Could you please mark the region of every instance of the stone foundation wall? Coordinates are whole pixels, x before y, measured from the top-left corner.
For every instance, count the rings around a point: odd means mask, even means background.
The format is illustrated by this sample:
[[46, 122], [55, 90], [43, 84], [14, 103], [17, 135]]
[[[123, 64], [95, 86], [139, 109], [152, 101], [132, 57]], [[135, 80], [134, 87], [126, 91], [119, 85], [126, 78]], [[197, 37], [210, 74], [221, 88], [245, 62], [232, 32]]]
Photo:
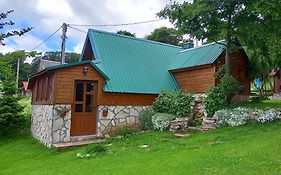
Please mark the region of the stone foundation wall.
[[31, 127], [31, 129], [32, 135], [45, 145], [49, 147], [51, 147], [52, 143], [52, 122], [53, 110], [53, 106], [51, 105], [32, 105]]
[[[115, 132], [118, 128], [120, 128], [128, 126], [135, 126], [139, 124], [139, 116], [141, 112], [147, 108], [147, 106], [99, 106], [98, 109], [98, 135], [111, 134]], [[107, 115], [105, 117], [103, 111], [107, 111]]]
[[[71, 105], [54, 105], [56, 106], [50, 105], [32, 105], [31, 127], [31, 131], [33, 136], [45, 145], [49, 147], [53, 146], [53, 144], [57, 143], [68, 142], [70, 141], [70, 137], [71, 115]], [[65, 116], [61, 116], [58, 111], [60, 111], [57, 109], [62, 109], [67, 110], [66, 114]]]
[[[56, 105], [54, 106], [53, 115], [52, 134], [53, 132], [53, 144], [58, 143], [69, 142], [71, 138], [70, 136], [71, 118], [71, 105], [67, 105], [63, 104], [64, 105]], [[65, 114], [64, 116], [58, 112], [62, 110], [67, 111]]]

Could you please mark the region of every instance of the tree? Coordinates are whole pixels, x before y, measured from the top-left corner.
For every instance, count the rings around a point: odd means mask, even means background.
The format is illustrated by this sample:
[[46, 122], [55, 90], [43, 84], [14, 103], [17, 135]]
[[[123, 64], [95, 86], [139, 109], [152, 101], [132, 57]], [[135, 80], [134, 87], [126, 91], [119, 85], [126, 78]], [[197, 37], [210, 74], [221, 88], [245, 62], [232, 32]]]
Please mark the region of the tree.
[[[23, 35], [28, 32], [32, 30], [32, 27], [27, 27], [29, 28], [25, 28], [20, 30], [13, 30], [8, 32], [2, 33], [1, 31], [0, 36], [0, 44], [4, 46], [5, 45], [4, 43], [4, 39], [10, 37], [18, 35], [19, 36]], [[11, 26], [15, 24], [14, 22], [10, 20], [11, 21], [3, 21], [3, 22], [1, 21], [5, 19], [9, 16], [8, 15], [15, 11], [11, 10], [4, 13], [0, 13], [0, 29], [3, 29], [5, 25], [6, 26]]]
[[116, 32], [118, 33], [116, 34], [122, 34], [123, 35], [135, 37], [135, 33], [132, 33], [125, 30], [120, 30]]
[[[60, 62], [61, 60], [61, 52], [59, 51], [50, 51], [48, 52], [47, 52], [40, 58], [44, 59], [54, 61]], [[78, 54], [74, 52], [66, 52], [65, 55], [66, 55], [65, 57], [66, 63], [68, 63], [75, 62], [79, 60], [80, 54]]]
[[[245, 31], [247, 31], [247, 24], [253, 22], [258, 23], [263, 20], [260, 14], [252, 13], [251, 10], [253, 2], [249, 0], [197, 0], [192, 3], [184, 2], [181, 4], [177, 2], [173, 2], [169, 4], [161, 11], [157, 15], [164, 18], [168, 18], [181, 32], [185, 33], [189, 33], [192, 37], [196, 37], [198, 39], [207, 39], [210, 41], [214, 41], [225, 46], [226, 48], [226, 55], [225, 59], [226, 65], [226, 73], [229, 74], [231, 70], [231, 52], [237, 49], [240, 45], [238, 41], [240, 36], [245, 35]], [[220, 42], [218, 41], [224, 38], [224, 42]]]
[[179, 45], [179, 41], [183, 40], [182, 39], [182, 37], [177, 30], [173, 28], [161, 27], [156, 29], [150, 34], [145, 37], [146, 39], [155, 41], [170, 44], [175, 45]]
[[12, 65], [7, 62], [3, 62], [1, 58], [0, 66], [4, 66], [6, 67], [1, 67], [1, 91], [2, 94], [0, 98], [0, 131], [1, 133], [15, 129], [18, 129], [22, 127], [24, 122], [24, 118], [22, 112], [23, 112], [23, 108], [18, 102], [20, 97], [16, 95], [17, 91], [15, 77], [15, 75], [12, 68]]

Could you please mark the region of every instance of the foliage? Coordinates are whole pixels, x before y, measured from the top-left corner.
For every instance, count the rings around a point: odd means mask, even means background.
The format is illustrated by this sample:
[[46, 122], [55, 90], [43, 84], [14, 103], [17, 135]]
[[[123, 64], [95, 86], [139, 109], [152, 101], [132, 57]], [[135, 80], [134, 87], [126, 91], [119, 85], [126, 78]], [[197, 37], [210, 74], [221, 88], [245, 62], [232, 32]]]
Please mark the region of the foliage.
[[120, 136], [121, 136], [126, 138], [130, 136], [131, 135], [136, 132], [134, 128], [130, 127], [124, 127], [120, 129], [114, 134]]
[[231, 101], [231, 100], [241, 89], [241, 87], [238, 81], [231, 76], [232, 75], [225, 74], [220, 80], [220, 84], [210, 89], [207, 93], [207, 95], [204, 102], [207, 113], [210, 117], [214, 115], [214, 113], [220, 109], [222, 109], [230, 105]]
[[117, 34], [122, 34], [123, 35], [135, 37], [135, 33], [132, 33], [128, 31], [124, 30], [121, 30], [117, 31]]
[[220, 86], [215, 86], [208, 91], [206, 95], [207, 95], [204, 100], [205, 107], [208, 115], [209, 117], [213, 116], [216, 111], [222, 109], [226, 107], [225, 100], [225, 95], [224, 97], [223, 92]]
[[145, 37], [146, 39], [155, 41], [169, 44], [176, 45], [180, 45], [180, 43], [178, 42], [182, 41], [182, 37], [177, 30], [173, 28], [161, 27], [156, 29], [150, 34]]
[[4, 77], [2, 77], [2, 84], [1, 89], [2, 95], [0, 98], [0, 132], [4, 132], [22, 128], [23, 125], [24, 127], [24, 117], [22, 113], [23, 112], [23, 108], [19, 103], [19, 98], [16, 93], [17, 92], [15, 79], [14, 78], [11, 66], [7, 65], [5, 72]]
[[275, 109], [270, 109], [266, 110], [257, 110], [257, 113], [255, 119], [259, 122], [264, 123], [274, 121], [278, 119], [278, 115], [279, 115], [277, 110]]
[[239, 108], [229, 109], [225, 109], [217, 111], [214, 116], [216, 118], [218, 118], [219, 122], [221, 125], [232, 126], [237, 126], [246, 124], [246, 123], [252, 119], [259, 122], [264, 123], [274, 121], [280, 118], [279, 113], [278, 115], [278, 110], [274, 109], [270, 109], [260, 110], [248, 108], [238, 107]]
[[252, 109], [244, 108], [236, 108], [234, 109], [226, 109], [220, 110], [215, 113], [214, 117], [218, 118], [220, 124], [224, 126], [237, 126], [246, 124], [250, 119], [251, 117], [251, 115], [250, 115], [253, 110]]
[[155, 113], [153, 109], [151, 108], [153, 107], [148, 107], [148, 108], [141, 112], [140, 115], [139, 119], [140, 123], [141, 129], [146, 130], [153, 130], [153, 125], [151, 117], [152, 119], [152, 117]]
[[105, 154], [107, 151], [107, 149], [104, 145], [100, 144], [91, 144], [89, 145], [85, 148], [85, 152], [88, 154]]
[[[37, 63], [40, 58], [43, 59], [47, 60], [60, 62], [61, 60], [61, 52], [59, 51], [48, 51], [47, 53], [46, 51], [44, 55], [40, 57], [36, 57], [33, 61], [34, 64], [38, 64]], [[73, 52], [66, 52], [65, 55], [65, 59], [66, 63], [77, 62], [79, 60], [80, 54]]]
[[176, 115], [180, 117], [189, 117], [191, 112], [190, 104], [193, 100], [194, 99], [191, 94], [187, 94], [183, 92], [177, 91], [162, 91], [157, 98], [153, 104], [152, 107], [155, 112], [161, 113], [165, 113], [172, 114]]
[[163, 131], [168, 130], [170, 125], [170, 121], [174, 120], [176, 117], [175, 115], [163, 113], [157, 113], [152, 116], [153, 129], [156, 130]]
[[[8, 32], [2, 33], [1, 31], [0, 36], [0, 44], [4, 46], [5, 45], [4, 43], [4, 39], [10, 37], [15, 36], [19, 36], [23, 35], [28, 32], [32, 30], [34, 28], [30, 27], [27, 27], [29, 28], [26, 28], [18, 30], [13, 30]], [[3, 20], [9, 17], [7, 16], [12, 13], [13, 11], [14, 13], [14, 10], [10, 10], [5, 13], [0, 13], [0, 29], [2, 29], [6, 26], [11, 26], [15, 24], [14, 22], [10, 20], [11, 21], [1, 21]]]
[[227, 74], [225, 75], [220, 79], [220, 83], [219, 85], [221, 89], [223, 94], [225, 97], [225, 102], [228, 104], [230, 104], [232, 97], [234, 97], [242, 88], [237, 80], [230, 75]]

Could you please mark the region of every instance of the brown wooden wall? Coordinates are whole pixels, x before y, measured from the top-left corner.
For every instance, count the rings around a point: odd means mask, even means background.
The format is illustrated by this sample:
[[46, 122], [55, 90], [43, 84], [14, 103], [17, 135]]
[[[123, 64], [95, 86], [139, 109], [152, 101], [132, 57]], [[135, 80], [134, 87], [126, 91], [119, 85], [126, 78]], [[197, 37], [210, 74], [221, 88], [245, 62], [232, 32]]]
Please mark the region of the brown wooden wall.
[[215, 80], [214, 76], [215, 70], [215, 66], [211, 66], [213, 65], [209, 66], [204, 66], [196, 68], [190, 69], [186, 69], [174, 71], [173, 74], [174, 75], [176, 80], [182, 91], [192, 93], [203, 93], [205, 92], [215, 85]]
[[89, 80], [93, 81], [93, 80], [98, 82], [98, 105], [151, 105], [157, 96], [157, 95], [132, 94], [116, 93], [108, 93], [103, 91], [102, 87], [105, 82], [105, 78], [98, 73], [91, 65], [87, 65], [89, 69], [88, 73], [85, 76], [82, 71], [84, 65], [80, 65], [76, 66], [62, 69], [56, 70], [56, 74], [55, 92], [54, 103], [59, 104], [72, 104], [73, 96], [74, 80]]
[[[231, 71], [231, 75], [237, 80], [244, 86], [243, 90], [238, 94], [243, 95], [249, 95], [250, 93], [250, 83], [248, 69], [248, 59], [246, 53], [243, 52], [245, 51], [239, 51], [241, 52], [236, 52], [232, 54], [231, 59], [232, 64]], [[223, 54], [219, 57], [221, 58], [215, 63], [216, 67], [216, 71], [223, 65], [225, 64], [225, 54]], [[218, 81], [220, 80], [216, 79], [216, 84], [220, 82]]]
[[32, 104], [52, 104], [53, 102], [53, 96], [54, 78], [54, 72], [52, 71], [47, 74], [43, 74], [38, 76], [33, 80], [31, 89], [32, 93]]

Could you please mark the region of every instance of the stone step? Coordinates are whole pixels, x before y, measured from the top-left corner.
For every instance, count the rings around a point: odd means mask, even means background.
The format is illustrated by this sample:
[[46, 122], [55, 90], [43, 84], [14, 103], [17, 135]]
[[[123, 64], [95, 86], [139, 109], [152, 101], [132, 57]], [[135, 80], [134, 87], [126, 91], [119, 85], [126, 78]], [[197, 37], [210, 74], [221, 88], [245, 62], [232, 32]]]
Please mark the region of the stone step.
[[65, 148], [77, 146], [81, 146], [91, 144], [97, 143], [101, 143], [105, 141], [105, 139], [92, 139], [90, 140], [77, 141], [73, 142], [59, 143], [53, 145], [55, 149], [56, 148]]

